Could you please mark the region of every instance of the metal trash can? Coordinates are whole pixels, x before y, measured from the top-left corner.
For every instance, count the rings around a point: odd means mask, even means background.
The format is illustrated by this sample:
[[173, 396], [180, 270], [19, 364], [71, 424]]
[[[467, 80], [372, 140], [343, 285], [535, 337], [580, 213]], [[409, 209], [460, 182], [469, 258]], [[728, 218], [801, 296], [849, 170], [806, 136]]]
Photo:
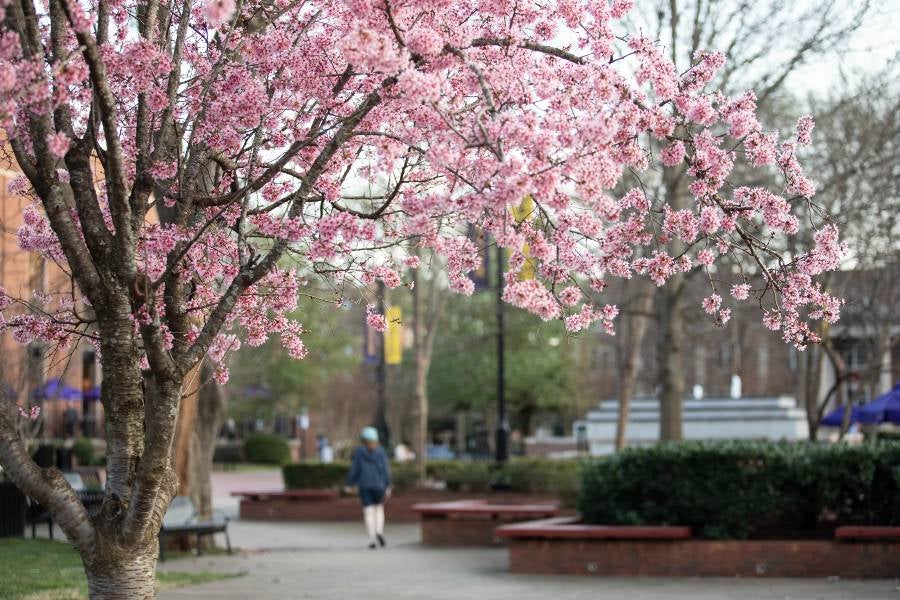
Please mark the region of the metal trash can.
[[26, 497], [13, 483], [0, 479], [0, 538], [9, 537], [23, 537], [25, 533], [26, 515]]
[[56, 449], [53, 445], [43, 444], [38, 447], [33, 456], [35, 463], [42, 468], [48, 468], [56, 466]]
[[72, 462], [73, 451], [69, 448], [61, 447], [56, 450], [56, 466], [63, 471], [71, 471], [73, 467]]

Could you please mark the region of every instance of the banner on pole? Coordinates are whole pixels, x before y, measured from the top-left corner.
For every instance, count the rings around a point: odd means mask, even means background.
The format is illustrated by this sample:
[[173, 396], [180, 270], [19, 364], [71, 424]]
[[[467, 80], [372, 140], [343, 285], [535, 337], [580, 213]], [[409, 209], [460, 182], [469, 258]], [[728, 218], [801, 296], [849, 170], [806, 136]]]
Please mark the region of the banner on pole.
[[385, 355], [385, 364], [396, 365], [401, 364], [403, 353], [403, 341], [402, 312], [400, 306], [392, 306], [386, 310], [387, 331], [384, 333]]
[[[534, 211], [534, 203], [531, 194], [525, 196], [520, 204], [512, 208], [512, 214], [516, 224], [520, 224], [526, 220], [530, 221], [533, 217]], [[525, 257], [525, 261], [518, 275], [518, 281], [524, 281], [535, 279], [536, 261], [530, 255], [530, 248], [527, 242], [522, 247], [521, 251]]]

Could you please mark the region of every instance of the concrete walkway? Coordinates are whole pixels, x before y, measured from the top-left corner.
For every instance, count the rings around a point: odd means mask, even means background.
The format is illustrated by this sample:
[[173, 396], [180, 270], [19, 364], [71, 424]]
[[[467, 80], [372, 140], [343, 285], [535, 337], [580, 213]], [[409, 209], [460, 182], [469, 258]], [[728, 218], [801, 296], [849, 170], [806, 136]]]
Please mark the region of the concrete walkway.
[[394, 600], [398, 599], [437, 600], [477, 599], [482, 600], [589, 600], [900, 600], [900, 582], [823, 580], [608, 578], [524, 576], [506, 574], [506, 552], [501, 549], [434, 550], [418, 546], [418, 525], [388, 525], [388, 549], [367, 550], [361, 524], [311, 523], [260, 523], [236, 521], [232, 523], [233, 543], [243, 549], [235, 556], [214, 556], [170, 561], [159, 566], [162, 570], [244, 572], [243, 577], [160, 593], [160, 599], [271, 600], [305, 599], [328, 600]]

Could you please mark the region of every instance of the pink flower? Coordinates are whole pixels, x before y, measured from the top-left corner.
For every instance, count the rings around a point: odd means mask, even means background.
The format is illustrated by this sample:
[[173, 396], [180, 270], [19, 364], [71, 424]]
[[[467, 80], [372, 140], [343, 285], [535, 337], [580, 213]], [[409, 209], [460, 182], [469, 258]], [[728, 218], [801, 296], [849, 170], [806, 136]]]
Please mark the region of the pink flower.
[[439, 33], [432, 29], [424, 27], [416, 27], [406, 35], [405, 42], [410, 51], [424, 57], [432, 57], [440, 54], [444, 46], [444, 42]]
[[209, 23], [214, 27], [218, 27], [229, 22], [235, 13], [236, 7], [234, 0], [206, 0], [204, 7], [204, 16]]
[[671, 167], [679, 164], [683, 159], [685, 155], [685, 145], [679, 140], [673, 142], [668, 146], [660, 151], [660, 155], [663, 165]]
[[430, 73], [424, 73], [416, 69], [410, 68], [402, 72], [397, 78], [397, 87], [406, 97], [409, 101], [417, 104], [422, 103], [428, 104], [439, 101], [441, 95], [441, 79], [439, 75]]
[[815, 124], [812, 116], [806, 115], [799, 118], [796, 125], [796, 135], [797, 143], [802, 146], [809, 146], [811, 143], [811, 134]]
[[749, 293], [751, 289], [750, 284], [739, 284], [732, 286], [731, 291], [731, 295], [737, 300], [745, 300], [749, 297]]
[[702, 301], [703, 310], [709, 314], [714, 314], [719, 308], [723, 299], [717, 294], [713, 294], [703, 299], [703, 303]]
[[385, 316], [376, 312], [376, 306], [372, 304], [368, 304], [366, 311], [366, 318], [368, 326], [378, 332], [383, 332], [387, 330], [387, 324]]
[[18, 411], [19, 415], [32, 421], [36, 421], [39, 417], [42, 409], [38, 406], [31, 406], [27, 411], [21, 406], [17, 406]]
[[46, 139], [49, 151], [55, 158], [62, 159], [70, 148], [70, 140], [65, 133], [60, 132], [53, 134], [48, 134]]
[[562, 303], [568, 306], [573, 306], [578, 303], [578, 302], [581, 297], [581, 290], [575, 286], [569, 286], [561, 291], [559, 294], [559, 298]]

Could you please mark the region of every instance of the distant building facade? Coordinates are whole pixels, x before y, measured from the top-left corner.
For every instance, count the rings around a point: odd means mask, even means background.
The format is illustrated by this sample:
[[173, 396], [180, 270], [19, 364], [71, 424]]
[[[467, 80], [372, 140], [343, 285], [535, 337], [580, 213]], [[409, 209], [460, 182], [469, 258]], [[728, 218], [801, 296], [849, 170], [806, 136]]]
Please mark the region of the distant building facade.
[[[71, 347], [62, 349], [47, 346], [40, 342], [23, 345], [14, 340], [11, 331], [5, 330], [0, 335], [0, 349], [4, 358], [0, 363], [0, 383], [4, 397], [25, 408], [37, 405], [41, 406], [41, 417], [37, 423], [30, 425], [32, 434], [42, 437], [102, 437], [103, 411], [99, 398], [100, 367], [94, 347], [82, 341]], [[28, 302], [38, 294], [51, 295], [71, 292], [70, 279], [58, 265], [33, 253], [21, 250], [18, 243], [18, 231], [23, 222], [23, 214], [31, 200], [9, 192], [9, 185], [21, 174], [8, 164], [0, 164], [0, 224], [3, 228], [0, 243], [0, 284], [10, 297]], [[23, 304], [20, 310], [28, 311]], [[13, 306], [6, 313], [15, 311]]]

